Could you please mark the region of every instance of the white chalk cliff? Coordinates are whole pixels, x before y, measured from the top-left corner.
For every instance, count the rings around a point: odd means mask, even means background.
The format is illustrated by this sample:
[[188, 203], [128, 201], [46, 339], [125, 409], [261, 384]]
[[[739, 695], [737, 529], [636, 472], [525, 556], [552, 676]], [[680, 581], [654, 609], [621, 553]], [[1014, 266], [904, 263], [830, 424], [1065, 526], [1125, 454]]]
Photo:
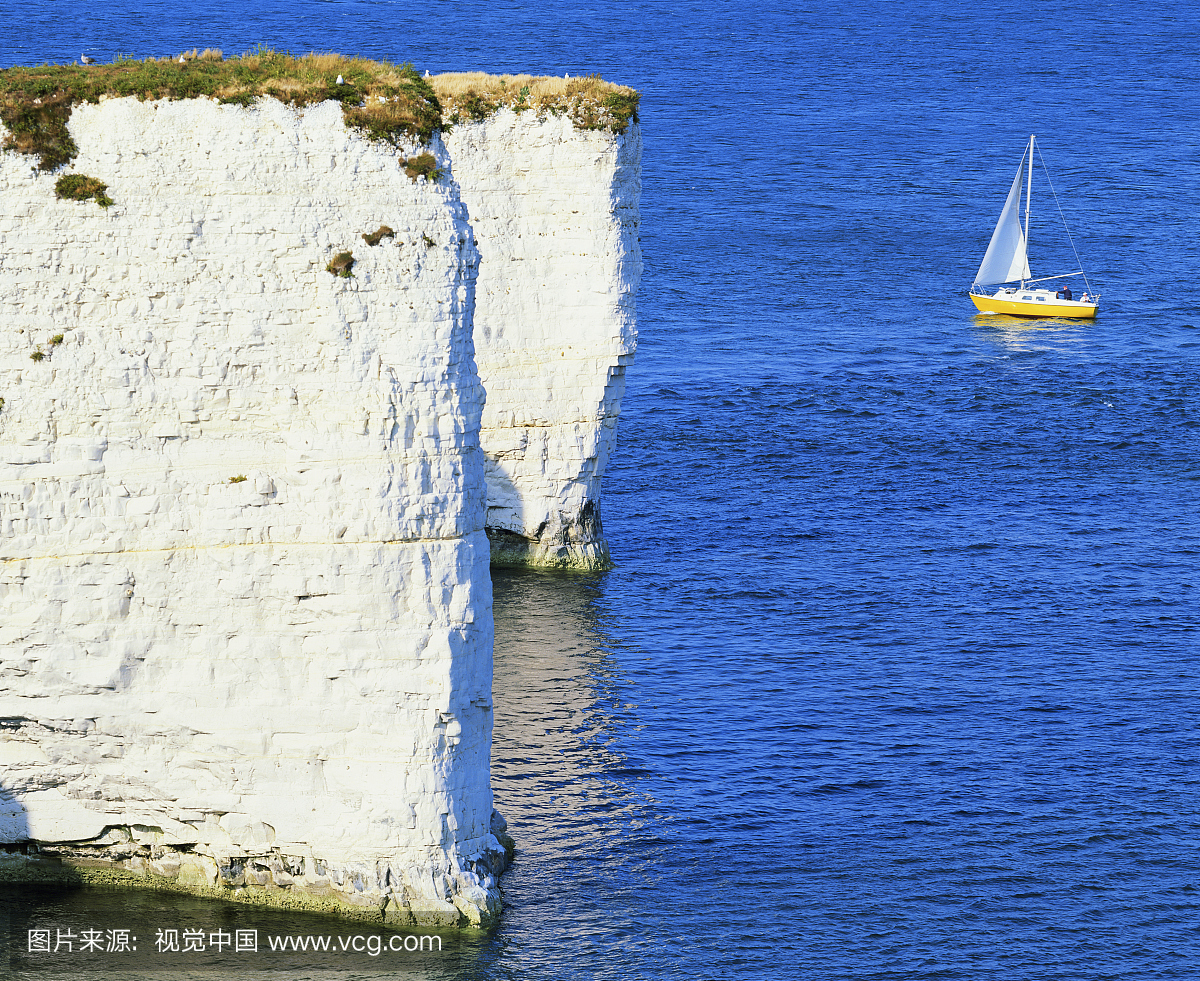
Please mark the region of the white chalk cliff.
[[[579, 133], [560, 119], [499, 118], [462, 127], [433, 147], [450, 176], [437, 183], [410, 180], [393, 150], [348, 130], [334, 102], [294, 110], [267, 98], [246, 109], [212, 102], [116, 99], [75, 107], [69, 126], [80, 151], [67, 170], [104, 180], [114, 205], [56, 199], [54, 178], [17, 152], [0, 152], [0, 751], [0, 879], [70, 871], [81, 876], [421, 924], [488, 923], [499, 910], [498, 876], [506, 861], [489, 782], [492, 623], [487, 522], [521, 540], [528, 561], [576, 567], [603, 564], [597, 496], [634, 340], [632, 297], [641, 263], [636, 246], [637, 135]], [[332, 275], [325, 266], [344, 249], [355, 256], [350, 278]], [[395, 233], [371, 247], [361, 237], [384, 224]]]
[[488, 528], [494, 563], [582, 569], [606, 568], [609, 557], [600, 522], [600, 481], [615, 441], [626, 366], [632, 362], [636, 343], [635, 297], [643, 266], [638, 235], [641, 141], [636, 124], [618, 138], [608, 132], [578, 132], [566, 116], [543, 118], [505, 108], [483, 121], [454, 127], [445, 140], [482, 257], [476, 291], [474, 339], [480, 374], [487, 392], [481, 435], [488, 478]]

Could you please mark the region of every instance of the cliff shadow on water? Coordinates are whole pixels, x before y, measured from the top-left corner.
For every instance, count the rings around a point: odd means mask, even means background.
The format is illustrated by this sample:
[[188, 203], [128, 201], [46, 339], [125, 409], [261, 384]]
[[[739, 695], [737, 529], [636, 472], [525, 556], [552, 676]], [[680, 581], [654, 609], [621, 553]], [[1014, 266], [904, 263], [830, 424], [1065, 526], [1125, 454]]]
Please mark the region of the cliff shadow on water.
[[[15, 783], [10, 774], [10, 779], [0, 778], [0, 928], [4, 927], [8, 909], [3, 900], [3, 890], [12, 889], [15, 884], [32, 889], [44, 888], [57, 889], [79, 887], [84, 881], [76, 868], [63, 862], [53, 853], [43, 854], [33, 841], [34, 836], [28, 811], [17, 795]], [[25, 719], [0, 719], [0, 764], [7, 770], [20, 765], [32, 748], [30, 744], [14, 737], [13, 731], [20, 728]]]
[[[75, 870], [50, 858], [42, 858], [30, 842], [32, 835], [28, 813], [7, 782], [0, 779], [0, 973], [7, 978], [14, 965], [14, 961], [27, 944], [20, 942], [29, 935], [30, 914], [46, 897], [51, 900], [79, 886], [82, 882]], [[11, 764], [12, 752], [5, 752], [11, 741], [6, 731], [23, 720], [0, 720], [0, 757], [6, 766]]]
[[580, 575], [492, 567], [495, 637], [493, 680], [494, 717], [491, 768], [495, 805], [507, 820], [517, 846], [515, 860], [502, 882], [506, 897], [505, 923], [527, 915], [526, 899], [547, 900], [547, 891], [569, 891], [579, 862], [594, 861], [643, 817], [647, 799], [637, 786], [643, 771], [628, 758], [631, 738], [638, 728], [628, 678], [615, 652], [620, 644], [606, 626], [602, 603], [606, 574]]

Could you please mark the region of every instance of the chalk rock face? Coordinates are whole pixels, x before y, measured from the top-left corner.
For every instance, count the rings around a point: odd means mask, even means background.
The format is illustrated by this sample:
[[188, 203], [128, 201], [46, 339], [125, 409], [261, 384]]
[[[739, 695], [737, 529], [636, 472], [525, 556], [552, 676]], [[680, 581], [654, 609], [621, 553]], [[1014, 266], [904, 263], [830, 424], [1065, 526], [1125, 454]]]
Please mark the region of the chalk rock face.
[[[124, 99], [75, 107], [69, 126], [81, 152], [68, 169], [106, 182], [113, 206], [55, 199], [55, 176], [33, 171], [31, 157], [0, 153], [0, 712], [0, 842], [37, 841], [44, 855], [97, 860], [116, 874], [244, 901], [278, 902], [420, 923], [486, 922], [498, 909], [496, 878], [505, 860], [494, 831], [489, 771], [492, 624], [480, 420], [485, 395], [473, 360], [471, 311], [479, 253], [454, 187], [409, 180], [392, 150], [347, 131], [336, 103], [296, 111], [268, 99], [248, 109], [203, 100], [148, 102]], [[325, 266], [340, 251], [353, 251], [351, 277], [333, 276]], [[372, 248], [360, 237], [384, 224], [395, 232]], [[0, 875], [18, 875], [23, 856], [0, 857]]]
[[579, 131], [566, 116], [538, 117], [504, 108], [484, 121], [457, 124], [445, 138], [454, 180], [458, 183], [481, 253], [475, 312], [476, 359], [487, 396], [480, 439], [486, 458], [488, 493], [487, 525], [494, 563], [592, 569], [610, 565], [600, 521], [600, 481], [614, 444], [627, 364], [631, 364], [636, 344], [635, 296], [643, 267], [638, 236], [641, 142], [638, 126], [631, 122], [625, 134]]

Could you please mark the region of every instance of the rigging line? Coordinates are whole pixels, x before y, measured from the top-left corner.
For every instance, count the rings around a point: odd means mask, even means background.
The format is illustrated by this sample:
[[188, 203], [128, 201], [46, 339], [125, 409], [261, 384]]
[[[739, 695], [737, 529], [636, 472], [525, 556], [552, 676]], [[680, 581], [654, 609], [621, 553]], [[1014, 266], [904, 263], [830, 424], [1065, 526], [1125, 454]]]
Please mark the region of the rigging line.
[[1035, 146], [1039, 159], [1042, 163], [1044, 173], [1053, 196], [1072, 250], [1079, 266], [1080, 274], [1083, 275], [1086, 289], [1091, 293], [1091, 288], [1083, 269], [1082, 262], [1074, 245], [1072, 237], [1056, 193], [1039, 147]]
[[1033, 279], [1028, 280], [1027, 282], [1032, 283], [1047, 281], [1063, 278], [1067, 278], [1084, 275], [1081, 269], [1081, 271], [1071, 273]]

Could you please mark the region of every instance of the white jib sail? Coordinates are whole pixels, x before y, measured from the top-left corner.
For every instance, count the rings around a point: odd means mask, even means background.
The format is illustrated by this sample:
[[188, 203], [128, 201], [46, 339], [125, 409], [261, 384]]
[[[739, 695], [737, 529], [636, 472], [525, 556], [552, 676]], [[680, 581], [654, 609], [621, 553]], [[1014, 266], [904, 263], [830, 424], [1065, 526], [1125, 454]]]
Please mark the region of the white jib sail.
[[987, 285], [1031, 278], [1028, 262], [1025, 237], [1019, 219], [1019, 205], [1024, 174], [1024, 155], [975, 280], [975, 285]]

